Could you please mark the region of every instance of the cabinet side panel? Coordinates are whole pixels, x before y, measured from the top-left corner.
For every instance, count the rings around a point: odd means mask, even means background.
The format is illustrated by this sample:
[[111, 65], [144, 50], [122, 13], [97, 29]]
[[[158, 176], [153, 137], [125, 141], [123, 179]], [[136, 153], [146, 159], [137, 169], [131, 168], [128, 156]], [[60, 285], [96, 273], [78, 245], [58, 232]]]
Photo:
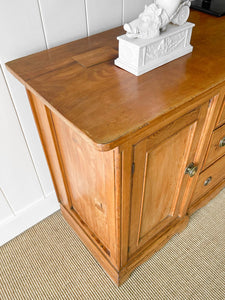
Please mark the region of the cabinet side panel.
[[115, 156], [114, 151], [104, 152], [99, 152], [90, 144], [85, 141], [67, 124], [59, 117], [52, 112], [52, 118], [54, 125], [55, 133], [59, 149], [69, 193], [71, 204], [70, 210], [76, 213], [87, 227], [91, 234], [105, 252], [113, 260], [116, 255], [116, 235], [115, 212], [115, 172], [114, 168]]
[[58, 158], [57, 153], [52, 133], [52, 131], [48, 114], [49, 114], [49, 111], [41, 101], [35, 96], [28, 91], [29, 100], [30, 102], [33, 113], [39, 133], [44, 150], [51, 174], [56, 191], [58, 199], [61, 203], [62, 202], [66, 207], [68, 203], [68, 200], [64, 182]]

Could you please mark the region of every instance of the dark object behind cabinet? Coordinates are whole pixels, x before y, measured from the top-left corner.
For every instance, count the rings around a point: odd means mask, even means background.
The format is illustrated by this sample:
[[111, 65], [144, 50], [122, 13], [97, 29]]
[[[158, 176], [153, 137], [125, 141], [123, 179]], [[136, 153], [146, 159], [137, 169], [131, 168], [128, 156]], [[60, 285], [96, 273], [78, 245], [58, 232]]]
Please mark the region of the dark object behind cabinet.
[[218, 17], [225, 15], [225, 0], [195, 0], [193, 1], [192, 2], [191, 7], [197, 10], [208, 13], [214, 15]]

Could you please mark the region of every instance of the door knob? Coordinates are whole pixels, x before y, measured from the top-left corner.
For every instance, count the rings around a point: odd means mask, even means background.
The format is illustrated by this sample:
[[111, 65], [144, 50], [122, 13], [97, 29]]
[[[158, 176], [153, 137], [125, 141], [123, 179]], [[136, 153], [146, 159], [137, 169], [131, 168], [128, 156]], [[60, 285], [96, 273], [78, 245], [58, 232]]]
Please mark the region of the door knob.
[[220, 147], [224, 147], [225, 145], [225, 137], [220, 141], [219, 145]]
[[212, 177], [211, 176], [207, 178], [204, 183], [204, 186], [206, 186], [212, 181]]
[[196, 173], [198, 169], [198, 168], [192, 161], [192, 163], [188, 165], [185, 171], [185, 174], [187, 174], [191, 177], [193, 177]]

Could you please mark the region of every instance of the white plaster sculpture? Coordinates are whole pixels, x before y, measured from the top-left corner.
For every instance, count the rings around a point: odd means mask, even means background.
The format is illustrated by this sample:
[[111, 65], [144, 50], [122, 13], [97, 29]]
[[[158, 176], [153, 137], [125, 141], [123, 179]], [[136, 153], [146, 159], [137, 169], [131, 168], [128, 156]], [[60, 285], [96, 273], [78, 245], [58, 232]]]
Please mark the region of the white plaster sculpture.
[[190, 8], [191, 0], [153, 0], [153, 3], [145, 7], [144, 11], [140, 14], [138, 18], [128, 24], [124, 24], [124, 28], [127, 34], [118, 37], [119, 43], [119, 56], [115, 61], [116, 65], [138, 76], [171, 61], [189, 53], [192, 52], [193, 48], [190, 44], [191, 37], [194, 24], [187, 22], [190, 12]]
[[189, 16], [190, 10], [190, 6], [191, 0], [154, 0], [154, 3], [150, 4], [149, 6], [145, 6], [144, 11], [140, 14], [138, 18], [129, 23], [124, 25], [124, 28], [127, 33], [127, 36], [131, 38], [141, 38], [145, 39], [152, 38], [156, 37], [160, 35], [160, 31], [165, 31], [168, 24], [171, 22], [178, 25], [183, 25], [187, 20]]

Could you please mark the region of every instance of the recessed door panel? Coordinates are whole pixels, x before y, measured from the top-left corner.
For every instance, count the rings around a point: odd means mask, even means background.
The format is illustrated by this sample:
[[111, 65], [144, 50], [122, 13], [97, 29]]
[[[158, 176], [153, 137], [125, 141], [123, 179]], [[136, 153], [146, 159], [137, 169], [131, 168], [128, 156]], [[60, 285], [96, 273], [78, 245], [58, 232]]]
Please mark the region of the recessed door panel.
[[131, 206], [131, 212], [129, 242], [129, 257], [137, 250], [143, 246], [158, 234], [166, 230], [172, 222], [176, 222], [183, 213], [184, 209], [186, 209], [187, 195], [192, 183], [192, 179], [189, 175], [185, 174], [186, 168], [193, 162], [195, 162], [196, 153], [198, 152], [198, 145], [201, 138], [201, 133], [205, 122], [205, 118], [208, 108], [208, 103], [194, 110], [166, 126], [133, 146], [133, 155], [134, 171], [132, 177]]
[[151, 144], [146, 147], [150, 147], [150, 151], [146, 153], [145, 167], [144, 172], [144, 181], [141, 198], [142, 198], [142, 212], [140, 222], [140, 228], [139, 239], [143, 238], [155, 228], [161, 225], [161, 223], [170, 222], [174, 217], [175, 208], [177, 203], [180, 182], [185, 170], [189, 153], [190, 147], [187, 146], [191, 144], [193, 135], [194, 125], [186, 127], [151, 150]]

